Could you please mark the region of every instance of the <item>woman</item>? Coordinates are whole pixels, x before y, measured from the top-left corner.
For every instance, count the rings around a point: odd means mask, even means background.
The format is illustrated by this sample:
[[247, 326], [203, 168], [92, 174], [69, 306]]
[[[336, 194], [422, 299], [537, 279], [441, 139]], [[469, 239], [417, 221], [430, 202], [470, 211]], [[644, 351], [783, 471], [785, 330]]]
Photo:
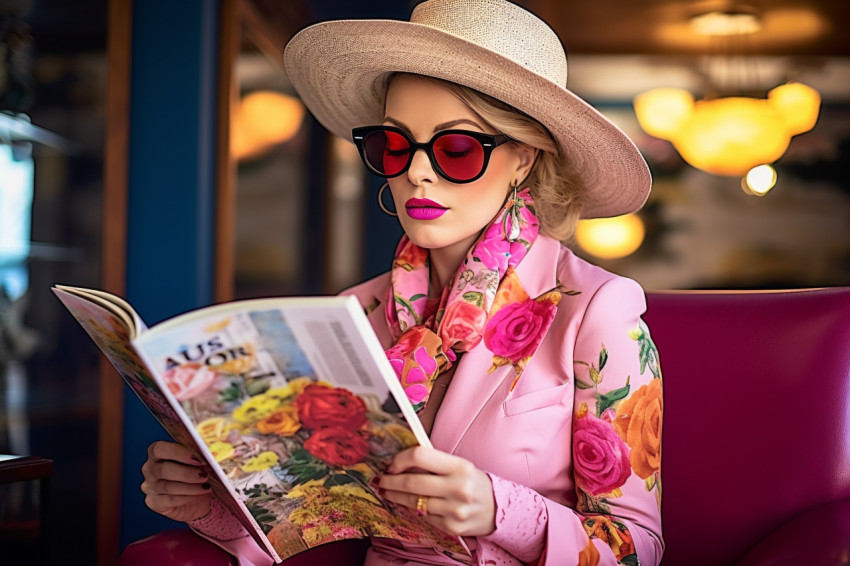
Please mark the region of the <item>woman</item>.
[[[354, 139], [369, 170], [386, 178], [404, 234], [390, 272], [346, 291], [374, 308], [368, 316], [435, 448], [415, 447], [399, 453], [379, 482], [388, 499], [417, 510], [440, 529], [467, 538], [477, 564], [658, 564], [663, 550], [660, 519], [661, 376], [655, 348], [640, 318], [646, 306], [639, 285], [580, 260], [558, 242], [569, 237], [579, 217], [613, 216], [638, 210], [647, 198], [651, 180], [645, 163], [626, 135], [566, 89], [566, 58], [557, 36], [538, 18], [505, 0], [428, 0], [415, 7], [410, 21], [335, 21], [310, 26], [292, 39], [285, 52], [286, 69], [305, 104], [330, 132]], [[270, 562], [227, 512], [210, 497], [203, 473], [187, 451], [171, 443], [155, 443], [143, 468], [148, 507], [162, 514], [186, 522], [250, 564]], [[443, 556], [375, 539], [366, 564], [454, 564]]]

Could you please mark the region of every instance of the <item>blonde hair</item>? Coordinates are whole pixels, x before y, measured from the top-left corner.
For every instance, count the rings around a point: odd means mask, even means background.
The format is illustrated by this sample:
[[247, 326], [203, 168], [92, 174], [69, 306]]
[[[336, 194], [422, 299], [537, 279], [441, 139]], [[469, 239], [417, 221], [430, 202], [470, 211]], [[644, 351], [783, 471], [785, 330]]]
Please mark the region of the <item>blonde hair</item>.
[[523, 182], [523, 186], [530, 186], [542, 232], [561, 241], [569, 240], [573, 235], [582, 210], [583, 200], [582, 187], [571, 163], [546, 128], [535, 119], [492, 97], [461, 85], [426, 76], [422, 77], [439, 85], [457, 97], [493, 128], [515, 140], [529, 145], [539, 150], [536, 160], [527, 178]]

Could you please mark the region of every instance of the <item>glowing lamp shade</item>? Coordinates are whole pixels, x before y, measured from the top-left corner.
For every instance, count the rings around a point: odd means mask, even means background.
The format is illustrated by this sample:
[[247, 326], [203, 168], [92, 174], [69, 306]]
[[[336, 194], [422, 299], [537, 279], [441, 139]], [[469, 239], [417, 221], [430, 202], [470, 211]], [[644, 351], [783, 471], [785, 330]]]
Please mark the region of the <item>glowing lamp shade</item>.
[[694, 98], [687, 90], [674, 88], [659, 88], [637, 95], [634, 100], [633, 105], [641, 126], [649, 135], [663, 139], [671, 139], [676, 133], [680, 125], [692, 114], [694, 105]]
[[784, 122], [790, 134], [795, 135], [809, 131], [815, 126], [819, 113], [821, 98], [818, 92], [812, 88], [800, 83], [787, 83], [771, 90], [768, 94], [768, 100], [775, 110], [783, 116]]
[[231, 152], [237, 159], [260, 154], [272, 146], [290, 140], [297, 132], [303, 120], [305, 112], [303, 104], [296, 98], [272, 91], [255, 91], [245, 96], [234, 110], [232, 115], [231, 136]]
[[697, 168], [717, 175], [740, 176], [756, 165], [775, 162], [784, 153], [790, 143], [790, 137], [780, 115], [764, 100], [739, 97], [730, 97], [696, 102], [692, 116], [680, 128], [671, 141], [684, 160]]
[[641, 94], [635, 100], [635, 111], [641, 126], [648, 134], [670, 141], [686, 162], [697, 168], [716, 175], [742, 176], [755, 166], [774, 162], [785, 152], [792, 136], [810, 130], [816, 123], [820, 105], [820, 97], [814, 89], [798, 83], [791, 83], [774, 88], [765, 99], [742, 97], [727, 97], [696, 101], [688, 107], [687, 98], [691, 94], [679, 89], [654, 89]]
[[578, 224], [576, 231], [576, 240], [583, 249], [595, 257], [603, 259], [618, 259], [629, 255], [636, 251], [644, 241], [645, 229], [642, 221], [635, 213], [616, 217], [582, 220]]

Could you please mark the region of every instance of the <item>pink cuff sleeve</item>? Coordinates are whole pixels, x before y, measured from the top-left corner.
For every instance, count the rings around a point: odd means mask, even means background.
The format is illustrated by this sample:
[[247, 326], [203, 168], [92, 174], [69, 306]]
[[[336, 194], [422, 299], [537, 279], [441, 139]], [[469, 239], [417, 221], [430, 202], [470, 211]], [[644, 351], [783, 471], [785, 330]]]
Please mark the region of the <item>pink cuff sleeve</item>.
[[189, 527], [211, 539], [222, 541], [228, 541], [250, 536], [248, 532], [235, 516], [217, 499], [213, 498], [211, 502], [211, 508], [209, 513], [201, 518], [187, 523]]
[[211, 508], [209, 513], [200, 519], [187, 523], [190, 528], [238, 559], [239, 566], [272, 566], [273, 560], [254, 540], [237, 518], [222, 504], [215, 497], [211, 503]]
[[501, 478], [492, 474], [487, 474], [491, 479], [496, 506], [495, 529], [491, 534], [479, 538], [499, 546], [523, 562], [534, 562], [541, 557], [546, 542], [546, 528], [548, 521], [548, 512], [543, 498], [531, 488]]

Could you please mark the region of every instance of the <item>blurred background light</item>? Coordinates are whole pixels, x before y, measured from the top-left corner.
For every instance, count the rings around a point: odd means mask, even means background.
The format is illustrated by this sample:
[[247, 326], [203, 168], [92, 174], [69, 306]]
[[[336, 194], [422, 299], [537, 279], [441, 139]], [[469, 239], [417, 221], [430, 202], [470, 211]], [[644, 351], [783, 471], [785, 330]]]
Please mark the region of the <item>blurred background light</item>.
[[635, 214], [626, 214], [618, 217], [581, 220], [577, 226], [576, 235], [577, 243], [588, 253], [598, 258], [605, 259], [615, 259], [625, 257], [635, 252], [640, 246], [644, 239], [645, 229], [643, 221]]

